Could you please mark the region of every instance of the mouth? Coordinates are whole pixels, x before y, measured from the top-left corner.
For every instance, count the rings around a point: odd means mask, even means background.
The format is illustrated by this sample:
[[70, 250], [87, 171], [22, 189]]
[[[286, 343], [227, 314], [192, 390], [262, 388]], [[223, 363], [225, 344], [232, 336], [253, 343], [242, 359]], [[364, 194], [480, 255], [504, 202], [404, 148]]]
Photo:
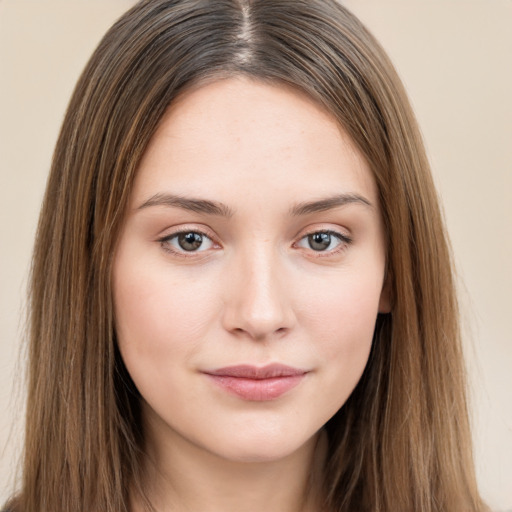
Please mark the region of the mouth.
[[249, 401], [264, 401], [275, 400], [297, 386], [304, 378], [309, 371], [280, 364], [272, 364], [262, 367], [258, 367], [250, 365], [243, 365], [231, 366], [202, 372], [215, 384], [228, 393]]

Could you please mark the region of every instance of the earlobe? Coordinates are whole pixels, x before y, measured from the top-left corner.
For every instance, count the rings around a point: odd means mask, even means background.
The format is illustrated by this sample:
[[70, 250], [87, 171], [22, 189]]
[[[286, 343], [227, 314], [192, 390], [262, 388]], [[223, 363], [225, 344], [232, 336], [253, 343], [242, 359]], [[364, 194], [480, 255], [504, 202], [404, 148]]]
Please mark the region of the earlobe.
[[391, 284], [392, 280], [389, 272], [386, 272], [382, 289], [379, 301], [379, 307], [378, 312], [383, 314], [390, 313], [392, 308], [392, 295]]

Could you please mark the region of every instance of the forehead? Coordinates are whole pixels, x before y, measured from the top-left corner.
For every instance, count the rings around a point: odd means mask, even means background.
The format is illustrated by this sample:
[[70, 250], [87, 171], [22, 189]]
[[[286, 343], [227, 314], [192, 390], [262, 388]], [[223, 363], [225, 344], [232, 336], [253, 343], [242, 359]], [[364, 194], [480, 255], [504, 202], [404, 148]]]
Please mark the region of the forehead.
[[168, 109], [150, 142], [140, 165], [133, 195], [139, 199], [145, 195], [167, 191], [195, 195], [198, 187], [218, 195], [228, 194], [229, 189], [257, 194], [267, 187], [280, 191], [282, 199], [302, 200], [293, 196], [310, 190], [311, 194], [329, 195], [338, 190], [344, 192], [364, 193], [372, 198], [376, 197], [375, 183], [365, 160], [334, 117], [307, 95], [288, 86], [257, 82], [247, 78], [238, 77], [220, 80], [193, 88], [180, 96]]

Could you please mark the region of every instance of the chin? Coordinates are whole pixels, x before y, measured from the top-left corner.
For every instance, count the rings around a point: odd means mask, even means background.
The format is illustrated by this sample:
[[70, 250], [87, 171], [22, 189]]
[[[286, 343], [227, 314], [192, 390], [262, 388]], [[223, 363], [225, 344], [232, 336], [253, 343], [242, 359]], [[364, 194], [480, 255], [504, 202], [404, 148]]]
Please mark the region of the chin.
[[242, 439], [231, 437], [223, 443], [215, 444], [211, 452], [222, 458], [233, 462], [250, 463], [266, 463], [281, 460], [291, 456], [295, 453], [308, 448], [316, 439], [316, 434], [310, 437], [300, 436], [295, 437], [286, 432], [274, 436], [266, 432], [258, 436], [257, 435], [247, 438], [247, 435]]

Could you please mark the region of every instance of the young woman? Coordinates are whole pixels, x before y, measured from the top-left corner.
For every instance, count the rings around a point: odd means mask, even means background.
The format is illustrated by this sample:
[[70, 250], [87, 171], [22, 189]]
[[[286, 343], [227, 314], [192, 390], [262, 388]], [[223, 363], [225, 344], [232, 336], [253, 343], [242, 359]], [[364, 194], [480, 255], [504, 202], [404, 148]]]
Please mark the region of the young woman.
[[30, 375], [22, 488], [7, 508], [16, 512], [165, 511], [483, 511], [476, 487], [470, 445], [456, 301], [444, 227], [418, 129], [400, 81], [380, 46], [358, 21], [334, 0], [148, 0], [138, 3], [111, 28], [92, 57], [76, 87], [58, 141], [39, 226], [32, 269]]

